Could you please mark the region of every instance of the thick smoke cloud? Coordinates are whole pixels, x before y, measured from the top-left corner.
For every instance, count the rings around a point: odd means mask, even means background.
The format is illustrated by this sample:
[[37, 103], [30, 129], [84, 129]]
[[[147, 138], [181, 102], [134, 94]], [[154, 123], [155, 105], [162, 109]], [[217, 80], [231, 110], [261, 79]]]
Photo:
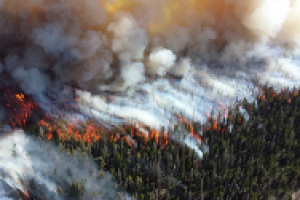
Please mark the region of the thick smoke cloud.
[[[1, 192], [1, 181], [6, 182], [11, 188], [18, 189], [24, 193], [26, 189], [30, 193], [35, 195], [36, 198], [64, 200], [75, 198], [62, 195], [59, 191], [59, 187], [64, 189], [65, 194], [70, 188], [72, 183], [81, 182], [84, 188], [85, 193], [83, 194], [82, 199], [92, 199], [93, 191], [97, 195], [93, 198], [106, 200], [110, 199], [114, 200], [118, 198], [117, 193], [119, 189], [114, 189], [114, 185], [117, 184], [109, 173], [103, 172], [105, 176], [101, 176], [99, 170], [93, 160], [88, 156], [84, 156], [79, 152], [76, 151], [75, 155], [71, 155], [60, 151], [57, 147], [47, 142], [38, 141], [37, 139], [27, 136], [21, 131], [16, 131], [8, 136], [3, 137], [3, 133], [1, 133], [0, 147], [0, 169], [1, 173], [0, 178], [0, 199], [2, 199]], [[84, 185], [83, 183], [83, 179], [87, 179]], [[131, 199], [127, 193], [127, 199]], [[32, 184], [28, 184], [30, 180]]]
[[[81, 111], [114, 123], [118, 120], [136, 118], [141, 122], [156, 128], [162, 125], [172, 125], [174, 112], [181, 113], [191, 119], [205, 119], [205, 112], [218, 106], [216, 102], [229, 106], [237, 96], [249, 99], [260, 91], [251, 81], [255, 75], [260, 81], [287, 86], [300, 85], [299, 61], [292, 56], [300, 53], [300, 0], [161, 0], [74, 0], [70, 1], [60, 0], [0, 0], [0, 87], [16, 85], [26, 93], [33, 96], [45, 93], [57, 93], [56, 97], [67, 99], [74, 93], [69, 86], [76, 86], [77, 95], [81, 97], [78, 106]], [[26, 152], [33, 150], [46, 157], [47, 153], [33, 140], [24, 138], [23, 134], [16, 134], [4, 140], [11, 150], [14, 141]], [[12, 171], [6, 170], [8, 165], [2, 163], [12, 158], [7, 152], [0, 150], [6, 160], [0, 163], [0, 170], [5, 169], [10, 175], [19, 174], [28, 159], [13, 158], [14, 162], [21, 165], [11, 165]], [[34, 154], [31, 162], [36, 171], [49, 174], [54, 164], [50, 163], [51, 167], [40, 168], [43, 160], [41, 156]], [[175, 77], [184, 77], [180, 83], [175, 83], [168, 78], [153, 81], [154, 75]], [[45, 185], [51, 189], [51, 183], [60, 183], [65, 179], [69, 184], [72, 178], [55, 180], [54, 176]], [[4, 105], [0, 105], [0, 122], [6, 118]], [[61, 158], [60, 164], [66, 167], [65, 156], [58, 154]], [[118, 92], [115, 96], [108, 96], [106, 90]], [[98, 180], [91, 178], [91, 185]], [[81, 168], [82, 177], [87, 176]], [[63, 175], [65, 168], [58, 172]], [[76, 172], [79, 166], [73, 165]], [[53, 199], [50, 192], [48, 198]], [[189, 142], [190, 146], [197, 146]], [[16, 179], [10, 183], [16, 183]]]
[[[241, 76], [246, 77], [259, 65], [249, 65], [247, 61], [259, 58], [265, 59], [266, 63], [258, 66], [268, 71], [279, 70], [288, 75], [289, 78], [297, 79], [297, 68], [293, 62], [282, 60], [274, 61], [269, 58], [279, 57], [293, 50], [299, 50], [297, 43], [300, 38], [300, 0], [205, 0], [201, 1], [189, 0], [148, 0], [144, 1], [136, 0], [76, 0], [72, 1], [56, 0], [27, 0], [20, 2], [16, 0], [2, 0], [0, 6], [0, 80], [7, 85], [17, 85], [26, 93], [32, 95], [53, 92], [61, 95], [66, 84], [90, 92], [94, 95], [101, 94], [107, 91], [120, 92], [133, 90], [144, 84], [152, 83], [153, 75], [164, 76], [173, 75], [191, 80], [195, 78], [198, 84], [213, 91], [212, 96], [217, 96], [220, 90], [232, 97], [237, 94], [233, 86], [224, 86], [224, 81], [216, 80], [216, 76], [211, 74], [210, 68], [222, 68], [222, 74], [231, 77]], [[168, 104], [157, 96], [153, 97], [153, 84], [142, 88], [143, 92], [160, 104]], [[277, 80], [267, 80], [265, 75], [258, 74], [262, 81], [276, 82]], [[115, 99], [107, 99], [104, 105], [109, 108], [108, 103]], [[180, 102], [180, 110], [186, 110]], [[134, 96], [131, 91], [131, 101]], [[149, 120], [153, 121], [162, 119]]]
[[[262, 0], [248, 1], [227, 0], [203, 1], [199, 2], [191, 0], [185, 1], [145, 1], [133, 0], [126, 2], [119, 0], [112, 1], [104, 0], [77, 0], [69, 2], [60, 0], [28, 0], [20, 2], [15, 0], [1, 0], [0, 38], [2, 42], [1, 47], [1, 57], [4, 67], [0, 66], [0, 72], [9, 72], [14, 79], [21, 85], [25, 92], [30, 94], [39, 93], [53, 86], [53, 82], [64, 84], [74, 82], [77, 86], [90, 90], [100, 90], [102, 85], [110, 84], [111, 89], [123, 90], [140, 82], [146, 80], [145, 74], [153, 74], [164, 75], [176, 66], [181, 65], [181, 74], [185, 74], [184, 66], [189, 64], [182, 65], [181, 57], [190, 57], [197, 63], [197, 57], [190, 51], [182, 52], [195, 48], [198, 56], [204, 61], [208, 61], [221, 55], [223, 62], [231, 60], [233, 56], [243, 60], [246, 52], [255, 48], [255, 43], [286, 42], [295, 42], [299, 40], [300, 1], [296, 0]], [[224, 51], [220, 52], [225, 43], [226, 45]], [[128, 71], [132, 72], [135, 76], [130, 76]]]

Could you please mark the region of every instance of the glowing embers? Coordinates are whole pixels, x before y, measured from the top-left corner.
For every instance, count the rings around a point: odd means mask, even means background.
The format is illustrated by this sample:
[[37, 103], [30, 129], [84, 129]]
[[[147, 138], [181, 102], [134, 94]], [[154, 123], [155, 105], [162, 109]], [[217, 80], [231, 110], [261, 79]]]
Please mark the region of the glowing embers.
[[[210, 119], [210, 122], [211, 126], [207, 125], [205, 125], [201, 127], [201, 130], [202, 132], [204, 127], [206, 131], [211, 131], [209, 130], [218, 131], [222, 133], [226, 132], [225, 131], [225, 126], [217, 121], [216, 121], [212, 118], [211, 117], [209, 114], [206, 114], [207, 120], [209, 121]], [[232, 116], [227, 114], [227, 118], [232, 118]]]
[[181, 116], [176, 116], [180, 121], [180, 123], [182, 123], [186, 124], [187, 128], [190, 132], [190, 134], [191, 136], [196, 138], [199, 142], [201, 142], [201, 138], [198, 133], [196, 133], [192, 124], [186, 119]]
[[25, 193], [25, 199], [28, 200], [30, 199], [30, 196], [28, 191], [27, 190], [26, 188]]
[[75, 124], [67, 124], [67, 123], [60, 120], [58, 123], [50, 123], [51, 119], [47, 118], [49, 119], [42, 120], [37, 124], [46, 128], [47, 128], [46, 136], [49, 141], [55, 137], [56, 137], [60, 140], [64, 141], [65, 140], [70, 140], [74, 139], [76, 141], [82, 141], [90, 144], [94, 141], [95, 141], [99, 140], [100, 136], [100, 132], [104, 131], [100, 128], [89, 123], [85, 124], [80, 122], [78, 122]]
[[[109, 130], [106, 130], [102, 127], [94, 125], [90, 122], [83, 122], [77, 121], [76, 123], [70, 124], [66, 123], [61, 120], [60, 119], [58, 123], [53, 123], [51, 119], [47, 118], [41, 121], [37, 124], [47, 129], [45, 130], [46, 135], [42, 135], [48, 140], [51, 140], [55, 138], [59, 139], [61, 141], [68, 141], [73, 140], [77, 142], [81, 142], [81, 141], [85, 143], [91, 144], [96, 141], [97, 141], [106, 134], [111, 142], [114, 140], [115, 142], [119, 141], [121, 137], [119, 133], [113, 134], [111, 134]], [[130, 146], [131, 146], [131, 141], [125, 136], [124, 135], [123, 140], [127, 141]]]
[[7, 89], [4, 91], [5, 101], [6, 108], [10, 114], [9, 118], [11, 126], [14, 128], [17, 126], [21, 128], [23, 128], [26, 124], [29, 117], [32, 113], [33, 110], [38, 107], [29, 97], [27, 97], [22, 93], [14, 93]]
[[[168, 142], [169, 135], [167, 131], [163, 129], [164, 130], [160, 131], [158, 129], [150, 130], [151, 129], [150, 128], [146, 128], [146, 126], [140, 123], [135, 129], [136, 129], [137, 136], [143, 136], [145, 140], [145, 142], [149, 142], [147, 141], [154, 139], [156, 143], [161, 145], [161, 149], [164, 149]], [[146, 130], [146, 133], [145, 134], [142, 130], [144, 130], [146, 129], [149, 129], [149, 130], [150, 131]], [[148, 138], [146, 134], [147, 133], [149, 133]]]
[[[2, 93], [0, 99], [0, 103], [5, 109], [6, 118], [5, 123], [10, 124], [14, 128], [19, 128], [24, 129], [28, 125], [36, 125], [38, 122], [43, 123], [43, 120], [40, 119], [44, 118], [50, 121], [54, 121], [49, 116], [45, 116], [45, 111], [42, 110], [38, 104], [34, 102], [31, 96], [25, 94], [21, 92], [19, 88], [15, 87], [9, 87], [3, 86], [5, 87], [0, 88], [0, 93]], [[74, 102], [76, 105], [76, 96], [66, 99], [54, 100], [53, 105], [50, 101], [46, 103], [51, 113], [53, 108], [61, 104], [61, 108], [65, 110], [70, 110], [74, 109]]]
[[38, 124], [42, 129], [44, 133], [40, 135], [47, 140], [57, 139], [60, 141], [66, 141], [83, 142], [91, 145], [102, 138], [106, 137], [109, 140], [107, 141], [116, 143], [122, 140], [126, 142], [130, 146], [139, 144], [144, 148], [149, 141], [154, 140], [163, 150], [168, 143], [168, 135], [166, 131], [162, 132], [158, 130], [150, 130], [150, 128], [146, 128], [145, 131], [149, 133], [146, 133], [140, 130], [140, 128], [133, 125], [116, 127], [116, 129], [106, 129], [102, 126], [95, 125], [91, 122], [84, 122], [78, 121], [72, 124], [68, 124], [68, 123], [61, 120], [57, 123], [53, 123], [52, 119], [47, 116], [44, 120], [40, 120]]
[[24, 94], [16, 94], [16, 96], [15, 94], [16, 98], [20, 100], [20, 101], [24, 101]]
[[299, 91], [300, 90], [294, 89], [290, 91], [289, 89], [288, 92], [285, 92], [282, 88], [280, 92], [272, 91], [271, 93], [270, 91], [261, 89], [261, 91], [258, 97], [259, 100], [264, 102], [265, 101], [273, 101], [271, 100], [279, 98], [278, 99], [286, 101], [289, 104], [293, 102], [298, 95]]
[[126, 133], [132, 138], [133, 142], [137, 143], [140, 138], [142, 141], [142, 146], [145, 147], [145, 146], [149, 141], [154, 139], [157, 144], [160, 145], [161, 149], [164, 149], [165, 147], [168, 143], [168, 134], [165, 130], [161, 131], [160, 131], [156, 129], [151, 130], [150, 128], [141, 123], [139, 123], [135, 125], [131, 125], [124, 127], [125, 133]]
[[225, 121], [228, 117], [228, 108], [226, 108], [223, 104], [219, 105], [222, 107], [220, 108], [224, 111], [224, 115]]

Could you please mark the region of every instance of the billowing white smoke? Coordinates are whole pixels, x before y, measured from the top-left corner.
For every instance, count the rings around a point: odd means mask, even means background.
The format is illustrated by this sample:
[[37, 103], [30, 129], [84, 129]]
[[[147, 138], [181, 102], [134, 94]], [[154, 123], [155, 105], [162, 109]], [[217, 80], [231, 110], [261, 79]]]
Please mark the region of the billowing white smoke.
[[29, 94], [37, 94], [43, 92], [49, 84], [49, 79], [46, 75], [41, 73], [37, 68], [34, 68], [26, 70], [23, 66], [21, 66], [12, 71], [12, 72], [11, 76], [17, 81], [21, 83], [20, 86], [21, 88]]
[[284, 41], [292, 41], [297, 42], [299, 39], [299, 32], [300, 28], [299, 24], [300, 16], [299, 14], [300, 4], [299, 0], [292, 0], [288, 1], [284, 0], [262, 0], [246, 1], [230, 0], [226, 0], [226, 2], [235, 5], [235, 12], [237, 16], [241, 21], [242, 24], [256, 35], [260, 39], [265, 39], [275, 38]]
[[[112, 11], [115, 3], [105, 0], [77, 0], [70, 2], [59, 0], [52, 1], [46, 0], [27, 0], [23, 2], [3, 0], [1, 6], [0, 38], [4, 41], [1, 45], [2, 59], [4, 63], [4, 70], [12, 74], [13, 78], [21, 85], [26, 93], [39, 93], [53, 86], [53, 82], [66, 83], [74, 82], [79, 86], [86, 89], [96, 91], [110, 80], [112, 91], [116, 87], [123, 90], [145, 80], [145, 74], [153, 74], [164, 75], [174, 67], [182, 64], [175, 64], [182, 59], [182, 51], [197, 48], [197, 55], [187, 52], [185, 56], [191, 57], [192, 61], [201, 58], [204, 62], [220, 57], [237, 57], [243, 60], [254, 47], [253, 43], [259, 42], [267, 45], [271, 42], [298, 42], [300, 35], [299, 27], [300, 11], [299, 0], [257, 0], [253, 1], [219, 0], [212, 4], [225, 7], [218, 10], [211, 9], [210, 2], [202, 8], [203, 12], [196, 12], [201, 3], [197, 3], [193, 1], [179, 2], [181, 9], [174, 13], [165, 13], [167, 8], [171, 9], [173, 4], [169, 1], [145, 1], [133, 0], [129, 1], [129, 10], [125, 5], [123, 10], [121, 1], [116, 1], [115, 5], [120, 5], [118, 10]], [[228, 43], [224, 52], [220, 54], [211, 44], [220, 45]], [[149, 27], [154, 26], [151, 22], [157, 22], [159, 32], [153, 35]], [[176, 24], [176, 14], [180, 12], [182, 24]], [[161, 21], [169, 21], [164, 27], [159, 27]], [[130, 77], [128, 71], [138, 71]], [[160, 8], [166, 7], [165, 12]], [[255, 51], [250, 54], [255, 56]]]
[[151, 74], [157, 74], [162, 76], [166, 74], [167, 71], [173, 66], [176, 59], [176, 57], [172, 52], [171, 50], [165, 49], [156, 49], [150, 54], [149, 59], [149, 64], [148, 62], [149, 67], [147, 68], [147, 72], [149, 72]]
[[146, 30], [142, 29], [132, 16], [128, 13], [119, 13], [115, 16], [117, 21], [110, 24], [107, 28], [108, 32], [113, 34], [113, 38], [111, 42], [111, 50], [118, 55], [119, 60], [123, 63], [128, 63], [134, 61], [141, 61], [144, 57], [144, 52], [148, 44], [148, 39]]
[[[118, 190], [114, 189], [116, 183], [112, 178], [111, 174], [105, 172], [104, 177], [100, 175], [99, 170], [92, 159], [88, 156], [84, 156], [78, 152], [74, 155], [68, 155], [67, 153], [63, 153], [54, 145], [46, 142], [38, 141], [34, 138], [26, 135], [21, 131], [16, 131], [5, 136], [1, 132], [0, 149], [0, 183], [3, 180], [13, 188], [18, 189], [23, 192], [27, 191], [35, 195], [35, 197], [45, 199], [73, 199], [70, 197], [63, 196], [59, 191], [59, 187], [64, 189], [66, 193], [70, 188], [72, 183], [81, 182], [84, 187], [84, 194], [81, 199], [92, 199], [93, 191], [97, 195], [93, 198], [106, 200], [110, 199], [114, 200], [118, 198], [117, 195]], [[34, 182], [35, 186], [27, 184], [31, 181]], [[84, 185], [83, 183], [83, 179], [87, 179]], [[1, 187], [0, 190], [0, 199], [2, 199], [1, 192]], [[127, 199], [131, 199], [130, 198], [127, 194]]]
[[[106, 114], [130, 120], [138, 120], [153, 127], [172, 124], [172, 112], [182, 113], [189, 118], [205, 120], [205, 112], [217, 107], [216, 101], [227, 106], [238, 96], [244, 97], [253, 95], [250, 91], [255, 87], [250, 81], [258, 77], [261, 82], [268, 82], [285, 86], [295, 85], [298, 69], [298, 62], [295, 56], [298, 48], [297, 44], [299, 40], [300, 0], [250, 0], [240, 1], [236, 0], [196, 1], [149, 0], [145, 1], [135, 0], [122, 1], [94, 0], [77, 0], [73, 1], [53, 0], [28, 0], [20, 2], [16, 0], [3, 0], [1, 4], [0, 39], [0, 51], [1, 55], [0, 78], [7, 84], [18, 84], [26, 93], [34, 95], [52, 92], [62, 94], [65, 83], [85, 90], [81, 99], [81, 109], [86, 111], [91, 108], [90, 113], [101, 118]], [[177, 78], [184, 77], [181, 82], [171, 82], [165, 75], [173, 75]], [[111, 96], [103, 92], [108, 90], [120, 92], [124, 91], [121, 96]], [[164, 78], [153, 81], [148, 75], [154, 74]], [[90, 102], [96, 99], [102, 103], [91, 106]], [[294, 81], [288, 83], [287, 79], [291, 77]], [[276, 58], [282, 58], [278, 63]], [[7, 79], [9, 73], [12, 79]], [[286, 78], [279, 78], [287, 74]], [[85, 94], [91, 92], [90, 96]]]
[[[122, 76], [123, 80], [127, 80], [121, 85], [125, 88], [136, 85], [136, 84], [145, 80], [144, 73], [145, 75], [144, 67], [143, 63], [139, 62], [135, 62], [128, 65], [123, 66], [121, 70], [121, 78]], [[131, 78], [134, 77], [136, 78]]]
[[[213, 109], [221, 110], [221, 104], [226, 108], [236, 100], [246, 98], [251, 101], [259, 91], [253, 80], [274, 85], [277, 90], [283, 87], [300, 86], [299, 72], [300, 68], [300, 0], [205, 0], [201, 1], [189, 0], [176, 1], [172, 0], [74, 0], [70, 1], [58, 0], [0, 0], [0, 81], [7, 85], [19, 85], [25, 93], [39, 96], [42, 103], [42, 93], [55, 94], [58, 99], [65, 94], [65, 85], [71, 85], [78, 88], [77, 93], [80, 97], [78, 108], [84, 113], [112, 123], [124, 120], [136, 120], [157, 128], [161, 126], [172, 126], [176, 121], [173, 113], [182, 113], [186, 118], [198, 120], [202, 122], [206, 121], [206, 113]], [[5, 117], [4, 108], [0, 108], [0, 120]], [[185, 140], [195, 149], [197, 144]], [[107, 91], [114, 91], [116, 94], [108, 94]], [[158, 75], [157, 79], [153, 80], [154, 75]]]

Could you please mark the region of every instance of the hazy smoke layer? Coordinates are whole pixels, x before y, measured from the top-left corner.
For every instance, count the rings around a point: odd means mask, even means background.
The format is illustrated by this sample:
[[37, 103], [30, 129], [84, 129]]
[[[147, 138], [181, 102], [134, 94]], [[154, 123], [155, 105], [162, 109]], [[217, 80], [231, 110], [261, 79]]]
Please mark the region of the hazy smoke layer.
[[[81, 182], [84, 187], [85, 192], [81, 199], [92, 199], [93, 191], [97, 195], [93, 198], [100, 199], [110, 199], [114, 200], [117, 199], [117, 191], [113, 186], [118, 183], [114, 181], [113, 182], [111, 174], [104, 172], [105, 177], [100, 177], [100, 173], [92, 159], [87, 156], [83, 156], [78, 152], [74, 155], [70, 155], [63, 153], [56, 147], [50, 143], [39, 141], [31, 137], [27, 136], [26, 137], [22, 131], [15, 131], [14, 133], [10, 133], [9, 136], [2, 136], [0, 142], [0, 184], [2, 179], [13, 188], [18, 189], [24, 192], [27, 191], [34, 194], [36, 198], [47, 199], [75, 199], [70, 197], [65, 197], [59, 193], [59, 187], [63, 188], [66, 194], [72, 183]], [[2, 200], [2, 196], [1, 185], [0, 186], [0, 199]], [[81, 180], [86, 179], [85, 185]], [[29, 181], [33, 181], [30, 186]], [[131, 199], [130, 198], [127, 194], [127, 199]]]
[[0, 180], [0, 199], [3, 200], [13, 200], [13, 197], [12, 196], [14, 193], [13, 189], [9, 187], [6, 183]]
[[[146, 1], [134, 0], [125, 1], [121, 0], [110, 1], [106, 0], [77, 0], [73, 1], [53, 0], [27, 0], [20, 2], [16, 0], [1, 0], [1, 6], [0, 36], [1, 42], [1, 59], [0, 72], [9, 72], [14, 79], [19, 83], [26, 93], [40, 93], [49, 87], [53, 87], [53, 82], [72, 83], [89, 90], [97, 90], [105, 83], [115, 83], [114, 89], [123, 89], [145, 80], [145, 74], [156, 74], [163, 75], [175, 67], [178, 75], [186, 74], [184, 68], [190, 64], [179, 62], [184, 51], [193, 47], [197, 47], [197, 56], [206, 61], [219, 55], [225, 61], [236, 55], [240, 60], [255, 48], [255, 43], [281, 42], [298, 42], [300, 35], [300, 0], [265, 0], [245, 1], [229, 0], [201, 1], [189, 0], [185, 1], [157, 0]], [[226, 44], [224, 51], [218, 51]], [[185, 53], [185, 56], [193, 56]]]
[[[300, 86], [300, 0], [138, 0], [74, 0], [70, 1], [60, 0], [0, 0], [0, 83], [7, 86], [18, 85], [26, 93], [35, 96], [40, 104], [47, 102], [41, 94], [53, 94], [56, 99], [72, 96], [65, 85], [75, 86], [80, 97], [79, 107], [84, 113], [112, 123], [124, 120], [137, 120], [153, 127], [172, 125], [175, 121], [174, 112], [181, 113], [188, 118], [206, 121], [205, 113], [214, 108], [226, 112], [226, 108], [238, 98], [252, 99], [259, 91], [254, 81], [272, 84], [278, 88]], [[78, 177], [88, 176], [88, 172], [84, 172], [71, 158], [65, 163], [66, 155], [56, 154], [62, 159], [56, 159], [36, 142], [19, 133], [1, 140], [1, 144], [8, 147], [0, 150], [1, 159], [5, 159], [0, 164], [0, 169], [8, 175], [5, 181], [18, 188], [25, 188], [16, 181], [21, 180], [24, 173], [47, 188], [49, 198], [53, 199], [56, 183], [62, 184], [77, 180], [72, 176], [66, 178], [65, 169], [68, 163]], [[113, 183], [109, 180], [99, 181], [91, 176], [88, 180], [88, 189], [93, 188], [94, 183]], [[5, 117], [5, 105], [0, 105], [0, 123]], [[60, 163], [57, 172], [62, 176], [52, 176], [55, 162]], [[197, 144], [190, 139], [185, 141], [197, 150]], [[10, 156], [15, 144], [18, 152], [16, 157]], [[44, 157], [50, 157], [46, 168]], [[115, 195], [115, 192], [107, 192], [107, 195]], [[113, 191], [104, 188], [103, 191]], [[43, 175], [50, 174], [50, 178]], [[44, 103], [43, 108], [47, 109]]]
[[[81, 98], [80, 108], [82, 112], [115, 123], [117, 119], [138, 120], [153, 127], [173, 124], [172, 116], [174, 112], [183, 114], [190, 119], [206, 120], [205, 113], [211, 109], [229, 105], [238, 97], [252, 97], [258, 91], [253, 81], [265, 82], [282, 87], [299, 85], [299, 65], [300, 13], [300, 0], [184, 0], [75, 0], [71, 1], [59, 0], [0, 0], [0, 80], [6, 85], [19, 85], [27, 94], [38, 95], [42, 93], [53, 94], [58, 99], [65, 95], [65, 85], [74, 86], [79, 89], [77, 93]], [[5, 117], [4, 109], [0, 107], [0, 120]], [[114, 91], [116, 95], [108, 94]]]
[[235, 59], [242, 61], [257, 55], [268, 55], [271, 43], [290, 44], [299, 40], [300, 34], [300, 0], [261, 0], [249, 1], [225, 0], [203, 1], [187, 0], [183, 1], [161, 0], [142, 1], [138, 0], [76, 0], [71, 2], [60, 0], [27, 0], [20, 2], [16, 0], [1, 0], [0, 43], [0, 75], [8, 72], [26, 93], [34, 94], [55, 88], [60, 90], [63, 84], [74, 84], [81, 88], [96, 92], [103, 89], [116, 90], [123, 90], [146, 80], [145, 74], [156, 74], [163, 76], [168, 72], [181, 76], [186, 75], [190, 68], [190, 62], [183, 58], [190, 57], [192, 62], [195, 66], [217, 59], [223, 63], [230, 63]]

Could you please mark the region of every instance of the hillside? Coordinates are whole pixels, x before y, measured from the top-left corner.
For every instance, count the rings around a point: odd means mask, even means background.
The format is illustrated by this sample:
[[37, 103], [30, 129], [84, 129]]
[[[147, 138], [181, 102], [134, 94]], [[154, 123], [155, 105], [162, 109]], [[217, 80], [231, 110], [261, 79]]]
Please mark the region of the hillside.
[[[85, 154], [93, 156], [98, 166], [100, 171], [109, 171], [118, 182], [121, 188], [139, 199], [266, 199], [276, 195], [281, 199], [289, 199], [292, 193], [299, 186], [300, 176], [299, 170], [300, 158], [299, 143], [300, 133], [300, 113], [299, 107], [300, 95], [295, 88], [291, 90], [287, 89], [277, 94], [272, 87], [262, 86], [262, 92], [253, 103], [249, 104], [245, 98], [243, 102], [237, 102], [236, 107], [230, 109], [226, 120], [219, 115], [218, 119], [208, 118], [206, 125], [195, 122], [190, 123], [185, 120], [174, 127], [174, 133], [188, 133], [185, 137], [190, 137], [198, 140], [203, 151], [205, 146], [209, 147], [208, 152], [204, 154], [203, 159], [198, 158], [197, 154], [187, 146], [171, 138], [171, 133], [161, 130], [159, 134], [146, 126], [143, 128], [149, 131], [149, 138], [145, 137], [144, 133], [134, 126], [116, 127], [112, 130], [103, 130], [100, 125], [91, 123], [75, 127], [66, 124], [62, 121], [57, 124], [50, 124], [31, 128], [39, 138], [40, 127], [43, 127], [43, 138], [52, 141], [58, 145], [62, 151], [74, 152], [79, 149]], [[78, 199], [80, 197], [82, 188], [74, 183], [73, 188]], [[246, 110], [246, 115], [241, 114], [241, 108]], [[43, 199], [42, 195], [37, 199]]]

